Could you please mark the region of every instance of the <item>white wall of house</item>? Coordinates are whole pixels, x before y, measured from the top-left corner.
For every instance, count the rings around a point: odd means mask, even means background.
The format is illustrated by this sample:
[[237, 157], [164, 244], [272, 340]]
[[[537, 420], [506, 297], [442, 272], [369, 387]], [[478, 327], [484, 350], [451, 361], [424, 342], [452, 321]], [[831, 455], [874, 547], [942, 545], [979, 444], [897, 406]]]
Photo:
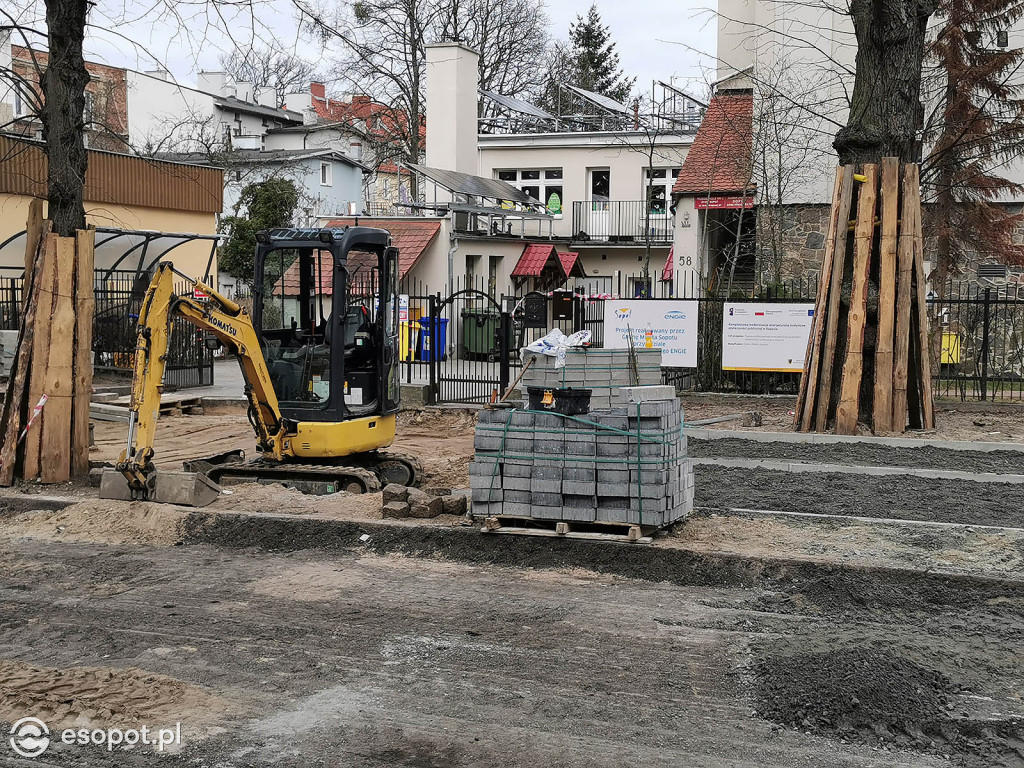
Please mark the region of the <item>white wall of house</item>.
[[[354, 205], [357, 212], [362, 210], [363, 200], [363, 173], [361, 168], [337, 159], [314, 157], [284, 162], [263, 162], [250, 164], [239, 179], [226, 179], [224, 195], [224, 214], [232, 214], [244, 187], [249, 184], [273, 178], [286, 178], [294, 181], [299, 190], [300, 198], [296, 213], [297, 223], [310, 226], [317, 217], [333, 217], [350, 215], [350, 204]], [[324, 162], [330, 167], [328, 178], [329, 184], [323, 184], [321, 166]]]
[[213, 96], [183, 85], [139, 72], [128, 70], [126, 102], [128, 130], [131, 142], [136, 148], [156, 147], [165, 152], [185, 152], [198, 150], [195, 139], [200, 126], [207, 126], [211, 136], [223, 135]]
[[[621, 209], [638, 220], [646, 196], [644, 182], [648, 162], [647, 151], [651, 143], [634, 132], [581, 133], [497, 135], [480, 135], [478, 175], [498, 179], [501, 172], [531, 170], [540, 171], [538, 180], [520, 178], [512, 184], [520, 188], [538, 186], [547, 203], [546, 189], [557, 188], [561, 190], [562, 214], [555, 219], [553, 230], [555, 236], [570, 237], [576, 234], [573, 228], [573, 202], [593, 201], [592, 182], [594, 171], [608, 171], [610, 201], [635, 201], [637, 205]], [[680, 168], [692, 141], [691, 135], [657, 137], [653, 142], [655, 150], [654, 168], [667, 170], [666, 184], [671, 187], [671, 170]], [[600, 210], [590, 211], [584, 205], [585, 219], [579, 223], [586, 229], [601, 229]], [[545, 179], [545, 171], [558, 170], [562, 178]], [[671, 220], [666, 212], [663, 216], [663, 226], [669, 229]]]

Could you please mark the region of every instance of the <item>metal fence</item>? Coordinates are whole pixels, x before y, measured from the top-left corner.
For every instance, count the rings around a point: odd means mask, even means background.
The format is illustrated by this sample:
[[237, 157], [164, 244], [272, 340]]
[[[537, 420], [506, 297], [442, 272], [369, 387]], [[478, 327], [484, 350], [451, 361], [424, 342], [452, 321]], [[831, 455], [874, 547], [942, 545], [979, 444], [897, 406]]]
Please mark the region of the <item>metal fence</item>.
[[648, 233], [651, 244], [664, 245], [671, 244], [674, 231], [672, 217], [664, 202], [660, 204], [643, 201], [574, 201], [572, 215], [572, 229], [575, 240], [583, 240], [616, 243], [646, 243]]
[[[148, 283], [148, 273], [137, 274], [135, 270], [125, 271], [96, 270], [94, 285], [96, 309], [93, 327], [93, 358], [95, 371], [130, 375], [136, 342], [138, 314]], [[174, 327], [169, 343], [164, 385], [167, 390], [213, 384], [213, 361], [211, 352], [206, 349], [202, 333], [187, 322], [177, 322]], [[7, 268], [0, 272], [0, 330], [15, 330], [21, 327], [22, 311], [23, 270]], [[174, 288], [180, 295], [190, 289], [184, 283]]]

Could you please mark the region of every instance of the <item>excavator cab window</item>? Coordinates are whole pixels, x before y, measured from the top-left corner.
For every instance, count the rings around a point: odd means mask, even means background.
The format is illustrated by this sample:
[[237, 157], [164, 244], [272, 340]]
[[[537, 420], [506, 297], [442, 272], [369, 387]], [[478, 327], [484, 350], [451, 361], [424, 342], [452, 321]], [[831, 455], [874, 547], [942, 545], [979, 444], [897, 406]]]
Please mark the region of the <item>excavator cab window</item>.
[[277, 248], [267, 254], [263, 266], [263, 281], [264, 295], [260, 329], [264, 347], [263, 351], [277, 396], [283, 407], [311, 408], [325, 407], [330, 399], [331, 376], [331, 357], [329, 340], [333, 265], [333, 258], [330, 251], [312, 248]]

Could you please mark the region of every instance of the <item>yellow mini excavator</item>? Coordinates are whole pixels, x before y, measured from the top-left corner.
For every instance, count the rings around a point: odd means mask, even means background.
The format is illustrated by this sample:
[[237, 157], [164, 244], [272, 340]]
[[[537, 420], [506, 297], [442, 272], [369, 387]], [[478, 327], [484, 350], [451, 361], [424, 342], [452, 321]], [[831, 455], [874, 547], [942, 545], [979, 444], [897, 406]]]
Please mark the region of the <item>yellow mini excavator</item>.
[[[102, 498], [137, 499], [202, 506], [217, 498], [221, 484], [235, 482], [279, 482], [310, 493], [373, 492], [388, 482], [416, 486], [421, 472], [415, 458], [382, 451], [394, 441], [400, 388], [397, 377], [398, 303], [398, 254], [385, 230], [357, 226], [343, 229], [276, 229], [257, 233], [252, 314], [204, 283], [177, 272], [170, 263], [160, 263], [153, 272], [139, 314], [127, 443], [115, 466], [103, 472], [100, 494]], [[258, 456], [247, 462], [241, 450], [186, 463], [187, 472], [156, 471], [153, 464], [155, 431], [169, 339], [174, 322], [180, 318], [205, 332], [208, 347], [223, 346], [238, 359], [244, 376], [249, 418], [256, 435]], [[175, 280], [189, 289], [175, 293]]]

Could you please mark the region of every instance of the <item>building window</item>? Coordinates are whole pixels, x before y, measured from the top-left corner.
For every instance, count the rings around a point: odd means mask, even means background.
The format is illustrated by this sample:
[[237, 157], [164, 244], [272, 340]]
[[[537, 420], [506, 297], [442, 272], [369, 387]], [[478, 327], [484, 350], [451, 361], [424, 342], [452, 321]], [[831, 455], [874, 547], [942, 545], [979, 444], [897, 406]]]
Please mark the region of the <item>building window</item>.
[[320, 182], [322, 186], [332, 186], [332, 165], [328, 162], [321, 162], [320, 167]]
[[480, 259], [480, 255], [466, 255], [465, 284], [463, 288], [470, 289], [475, 287], [476, 269], [477, 260]]
[[667, 215], [669, 202], [671, 198], [671, 189], [680, 171], [680, 168], [644, 168], [645, 187], [651, 215]]
[[498, 270], [503, 257], [490, 254], [488, 262], [488, 284], [487, 291], [489, 296], [496, 299], [497, 293], [496, 291]]
[[20, 88], [15, 87], [14, 92], [14, 118], [23, 117], [27, 115], [27, 107], [26, 102], [21, 93]]
[[594, 211], [607, 211], [609, 207], [610, 195], [610, 169], [590, 169], [590, 191], [591, 209]]
[[563, 172], [561, 168], [551, 169], [501, 170], [497, 171], [497, 178], [519, 189], [524, 193], [544, 203], [549, 214], [560, 216], [563, 211], [563, 188], [562, 184]]
[[93, 93], [86, 91], [84, 95], [83, 122], [87, 128], [90, 126], [94, 119], [95, 109], [95, 98]]

